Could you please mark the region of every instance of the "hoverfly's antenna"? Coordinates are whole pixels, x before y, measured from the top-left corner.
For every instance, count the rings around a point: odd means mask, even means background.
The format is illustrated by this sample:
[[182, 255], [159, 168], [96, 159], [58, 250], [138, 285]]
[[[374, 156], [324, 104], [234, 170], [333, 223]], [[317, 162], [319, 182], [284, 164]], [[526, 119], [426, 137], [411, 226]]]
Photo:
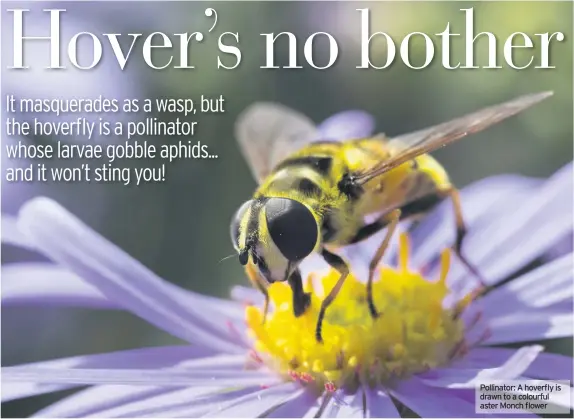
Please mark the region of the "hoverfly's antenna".
[[234, 257], [238, 254], [235, 253], [233, 253], [229, 255], [224, 257], [220, 260], [219, 260], [217, 264], [219, 264], [224, 261]]

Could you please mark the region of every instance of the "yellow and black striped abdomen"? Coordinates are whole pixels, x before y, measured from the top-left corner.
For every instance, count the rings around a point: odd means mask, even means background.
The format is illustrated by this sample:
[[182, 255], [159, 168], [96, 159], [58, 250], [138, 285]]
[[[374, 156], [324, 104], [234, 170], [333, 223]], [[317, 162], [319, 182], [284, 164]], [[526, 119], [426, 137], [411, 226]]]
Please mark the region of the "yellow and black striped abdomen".
[[[423, 154], [373, 179], [364, 185], [364, 197], [358, 205], [361, 213], [366, 214], [389, 211], [398, 208], [404, 208], [410, 203], [432, 195], [440, 195], [441, 191], [447, 190], [451, 185], [448, 175], [442, 166], [431, 155]], [[349, 150], [346, 154], [350, 170], [367, 171], [382, 160], [390, 158], [401, 151], [390, 148], [385, 141], [375, 138], [356, 141], [361, 146], [352, 148], [353, 143], [349, 143]], [[363, 153], [355, 156], [358, 147]]]

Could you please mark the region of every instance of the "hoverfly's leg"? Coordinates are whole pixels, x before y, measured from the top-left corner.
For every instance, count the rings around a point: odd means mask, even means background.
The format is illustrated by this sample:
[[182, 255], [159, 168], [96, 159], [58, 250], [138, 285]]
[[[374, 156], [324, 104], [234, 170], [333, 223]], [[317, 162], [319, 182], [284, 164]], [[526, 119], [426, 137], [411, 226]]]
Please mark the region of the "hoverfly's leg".
[[265, 299], [263, 312], [264, 311], [262, 324], [265, 324], [269, 308], [270, 297], [266, 286], [262, 279], [255, 270], [252, 264], [248, 264], [246, 267], [246, 271], [251, 282], [254, 286], [256, 288], [263, 294]]
[[340, 291], [349, 273], [349, 268], [342, 258], [337, 255], [332, 253], [325, 249], [320, 252], [322, 256], [328, 264], [339, 272], [340, 276], [336, 283], [324, 300], [322, 301], [316, 327], [315, 335], [317, 342], [321, 343], [323, 342], [322, 335], [322, 324], [326, 310], [335, 299]]
[[478, 291], [480, 294], [488, 288], [485, 280], [478, 270], [462, 253], [462, 247], [463, 241], [467, 233], [467, 229], [464, 221], [460, 199], [460, 197], [457, 189], [453, 187], [447, 190], [448, 195], [452, 200], [456, 226], [456, 237], [453, 249], [458, 258], [465, 266], [479, 281], [481, 286]]
[[355, 236], [350, 240], [348, 244], [354, 244], [360, 242], [369, 238], [375, 234], [379, 232], [385, 227], [386, 227], [388, 223], [385, 219], [385, 217], [381, 217], [373, 222], [363, 226], [359, 229]]
[[293, 297], [293, 308], [294, 316], [298, 317], [305, 313], [311, 302], [310, 294], [304, 292], [302, 279], [298, 268], [291, 275], [288, 279], [288, 283], [292, 289]]
[[387, 227], [387, 231], [383, 240], [372, 259], [369, 265], [369, 273], [367, 285], [367, 302], [370, 313], [373, 318], [377, 318], [379, 314], [374, 303], [372, 289], [375, 271], [384, 254], [387, 249], [393, 234], [397, 228], [401, 215], [401, 209], [396, 209], [387, 214], [385, 214], [382, 220]]
[[470, 263], [462, 253], [462, 244], [467, 232], [462, 213], [462, 208], [458, 191], [454, 187], [446, 190], [452, 201], [454, 210], [456, 225], [456, 237], [453, 249], [458, 258], [473, 275], [477, 278], [480, 283], [469, 295], [469, 299], [465, 298], [460, 301], [456, 306], [452, 317], [457, 318], [463, 313], [464, 309], [468, 306], [468, 302], [473, 301], [485, 294], [489, 288], [483, 277], [475, 266]]

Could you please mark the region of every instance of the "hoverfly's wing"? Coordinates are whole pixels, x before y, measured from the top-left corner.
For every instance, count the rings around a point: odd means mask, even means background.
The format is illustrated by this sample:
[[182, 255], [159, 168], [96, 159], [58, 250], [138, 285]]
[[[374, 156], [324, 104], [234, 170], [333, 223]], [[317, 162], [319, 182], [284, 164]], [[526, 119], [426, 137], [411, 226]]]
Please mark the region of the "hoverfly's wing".
[[389, 150], [399, 150], [395, 155], [366, 171], [356, 175], [356, 180], [362, 184], [422, 154], [428, 153], [447, 145], [468, 135], [476, 133], [519, 113], [551, 96], [554, 92], [543, 92], [541, 93], [525, 95], [504, 103], [485, 108], [456, 119], [425, 129], [393, 138], [388, 143]]
[[317, 127], [312, 121], [301, 113], [279, 104], [267, 102], [259, 102], [248, 107], [239, 117], [235, 126], [235, 135], [241, 150], [256, 180], [260, 182], [265, 179], [276, 165], [291, 154], [311, 142], [318, 140], [343, 140], [371, 135], [374, 127], [374, 117], [362, 111], [345, 111], [330, 117]]
[[289, 108], [279, 104], [264, 102], [260, 102], [250, 106], [240, 115], [235, 125], [235, 135], [241, 150], [256, 180], [260, 182], [267, 177], [275, 165], [281, 160], [318, 136], [318, 132], [313, 122], [305, 116]]

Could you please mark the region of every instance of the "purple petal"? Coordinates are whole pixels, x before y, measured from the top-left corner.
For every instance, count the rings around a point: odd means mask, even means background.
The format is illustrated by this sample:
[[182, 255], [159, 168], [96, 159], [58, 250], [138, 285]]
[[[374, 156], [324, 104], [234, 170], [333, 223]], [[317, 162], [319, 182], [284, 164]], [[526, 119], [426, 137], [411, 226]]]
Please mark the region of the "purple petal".
[[37, 412], [33, 417], [55, 418], [56, 417], [86, 417], [92, 415], [97, 415], [101, 417], [117, 417], [107, 414], [103, 416], [99, 412], [121, 406], [129, 405], [142, 400], [147, 400], [161, 394], [177, 392], [177, 389], [161, 387], [137, 387], [116, 385], [92, 387], [74, 394], [59, 401]]
[[70, 389], [76, 387], [76, 385], [49, 384], [45, 384], [29, 382], [30, 383], [3, 383], [0, 393], [2, 402], [6, 402], [19, 399], [38, 395], [51, 393]]
[[[77, 356], [46, 361], [42, 361], [26, 364], [25, 367], [36, 368], [60, 368], [91, 367], [113, 368], [117, 367], [128, 368], [139, 368], [144, 366], [147, 368], [158, 368], [178, 364], [183, 362], [187, 362], [187, 366], [193, 366], [192, 362], [197, 358], [199, 362], [205, 357], [214, 354], [211, 349], [199, 346], [179, 345], [174, 346], [165, 346], [142, 348], [99, 354]], [[229, 359], [223, 355], [222, 359]]]
[[184, 412], [193, 412], [192, 416], [185, 414], [189, 417], [198, 416], [206, 412], [215, 404], [260, 390], [260, 386], [247, 387], [237, 391], [230, 391], [220, 387], [190, 387], [179, 389], [160, 387], [101, 386], [97, 386], [86, 390], [69, 397], [37, 413], [36, 417], [159, 417], [164, 416], [175, 417]]
[[[574, 381], [573, 373], [574, 369], [573, 357], [553, 353], [541, 352], [522, 374], [527, 377], [551, 380], [567, 380]], [[516, 349], [479, 347], [471, 350], [456, 366], [463, 368], [485, 368], [491, 365], [497, 365], [505, 363], [515, 354]]]
[[325, 274], [329, 271], [330, 267], [321, 256], [320, 254], [310, 254], [307, 258], [303, 260], [299, 266], [303, 278], [308, 278], [309, 275], [313, 273], [317, 275]]
[[434, 417], [483, 417], [488, 416], [475, 413], [475, 407], [474, 402], [469, 402], [455, 396], [455, 393], [447, 389], [429, 386], [416, 377], [413, 377], [406, 381], [399, 382], [397, 386], [391, 390], [391, 394], [401, 402], [420, 416], [425, 418]]
[[240, 320], [244, 323], [245, 309], [246, 308], [234, 301], [197, 293], [181, 288], [173, 284], [165, 282], [172, 288], [173, 292], [172, 294], [174, 298], [182, 302], [182, 304], [186, 304], [191, 303], [207, 305], [217, 305], [217, 310], [229, 318], [226, 320]]
[[343, 401], [340, 397], [342, 393], [341, 391], [336, 391], [335, 393], [325, 392], [315, 401], [311, 407], [308, 411], [301, 416], [304, 418], [322, 418], [333, 417], [329, 415], [328, 416], [327, 411], [335, 410], [337, 405], [338, 405]]
[[319, 417], [320, 414], [323, 406], [328, 400], [326, 397], [325, 392], [321, 397], [316, 400], [316, 401], [307, 412], [302, 415], [302, 418], [315, 418]]
[[15, 366], [15, 367], [2, 367], [2, 379], [3, 383], [20, 382], [30, 382], [60, 384], [95, 385], [103, 384], [148, 386], [152, 384], [160, 386], [175, 387], [205, 385], [207, 380], [214, 385], [224, 387], [229, 386], [268, 385], [278, 381], [275, 376], [257, 371], [239, 371], [235, 369], [203, 370], [188, 370], [180, 368], [161, 369], [80, 369], [46, 368]]
[[[9, 307], [15, 305], [25, 305], [83, 307], [94, 308], [122, 309], [120, 305], [108, 299], [97, 289], [70, 271], [49, 263], [35, 262], [3, 265], [2, 270], [3, 281], [2, 298], [2, 305]], [[219, 305], [218, 309], [227, 316], [229, 316], [229, 320], [238, 330], [242, 330], [244, 326], [244, 308], [230, 301], [204, 296], [205, 300]], [[193, 304], [195, 300], [190, 298], [187, 291], [166, 282], [167, 286], [173, 288], [173, 297], [179, 300], [184, 304]]]
[[[326, 404], [319, 417], [326, 418], [330, 418], [337, 417], [340, 408], [343, 404], [347, 403], [346, 400], [351, 401], [354, 399], [355, 395], [353, 394], [348, 395], [344, 393], [341, 389], [339, 389], [329, 397], [326, 400]], [[358, 416], [354, 417], [363, 417], [362, 413]]]
[[[509, 211], [517, 203], [532, 195], [533, 190], [537, 189], [542, 183], [541, 179], [536, 179], [513, 175], [501, 175], [487, 178], [476, 182], [463, 189], [460, 193], [461, 201], [465, 222], [469, 230], [469, 234], [479, 228], [481, 224]], [[415, 244], [412, 257], [413, 265], [419, 267], [424, 266], [439, 258], [441, 250], [451, 245], [454, 241], [455, 233], [454, 216], [451, 202], [444, 202], [426, 217], [412, 233], [412, 240]]]
[[[160, 408], [151, 410], [148, 414], [143, 414], [147, 411], [134, 411], [139, 416], [156, 417], [160, 416], [177, 418], [178, 417], [190, 418], [195, 417], [203, 417], [212, 411], [217, 410], [236, 400], [244, 397], [248, 397], [261, 392], [261, 386], [249, 386], [238, 390], [220, 392], [203, 397], [187, 400], [171, 400], [171, 406], [169, 400], [165, 399], [165, 408], [161, 409]], [[132, 409], [130, 409], [130, 415], [122, 415], [122, 417], [134, 417], [131, 414]]]
[[[556, 214], [552, 220], [547, 220], [542, 226], [535, 226], [530, 230], [528, 235], [521, 234], [522, 241], [516, 243], [516, 247], [511, 248], [503, 254], [499, 255], [491, 264], [485, 264], [484, 275], [488, 278], [493, 278], [497, 281], [506, 277], [536, 258], [552, 247], [560, 238], [568, 234], [573, 225], [572, 218], [572, 213], [563, 212], [562, 214]], [[493, 280], [489, 280], [490, 284], [494, 283]]]
[[330, 117], [321, 123], [318, 128], [321, 140], [344, 140], [368, 137], [373, 133], [375, 126], [375, 120], [373, 116], [366, 112], [357, 110], [351, 110], [338, 113]]
[[366, 404], [366, 418], [399, 418], [401, 417], [396, 407], [390, 397], [381, 389], [377, 389], [365, 388]]
[[535, 344], [534, 346], [524, 347], [514, 351], [514, 353], [499, 366], [493, 362], [483, 368], [463, 368], [454, 365], [448, 368], [435, 369], [425, 373], [417, 375], [421, 381], [428, 385], [435, 387], [462, 388], [474, 388], [481, 382], [488, 380], [511, 380], [521, 376], [526, 371], [543, 349], [543, 347]]
[[572, 336], [573, 330], [573, 320], [572, 313], [558, 314], [549, 313], [547, 316], [543, 316], [539, 313], [530, 311], [522, 311], [491, 319], [488, 324], [491, 335], [485, 340], [484, 344], [496, 344], [521, 342]]
[[245, 367], [248, 359], [246, 354], [242, 354], [240, 355], [220, 355], [199, 357], [182, 361], [177, 364], [179, 368], [188, 368], [196, 370], [199, 369], [207, 369], [230, 368], [235, 368], [242, 371]]
[[18, 227], [16, 218], [14, 216], [6, 214], [1, 214], [1, 232], [2, 230], [1, 239], [2, 243], [20, 247], [31, 250], [34, 250], [34, 246], [26, 236]]
[[[536, 257], [541, 255], [572, 230], [573, 195], [572, 167], [569, 165], [559, 171], [539, 189], [537, 193], [524, 202], [517, 205], [515, 209], [497, 218], [486, 227], [469, 232], [465, 247], [467, 256], [476, 266], [480, 266], [483, 274], [491, 285], [524, 266]], [[449, 277], [449, 283], [453, 284], [468, 276], [468, 271], [460, 264], [453, 264]], [[473, 285], [470, 281], [464, 281], [466, 286], [462, 293], [468, 292]]]
[[306, 391], [303, 389], [300, 391], [294, 392], [293, 397], [264, 416], [268, 418], [299, 418], [306, 417], [310, 411], [316, 409], [318, 400], [317, 395], [310, 391]]
[[[109, 299], [117, 302], [130, 311], [166, 331], [189, 342], [197, 342], [221, 351], [240, 352], [244, 349], [230, 341], [230, 336], [224, 319], [213, 304], [209, 305], [198, 297], [194, 304], [182, 305], [179, 300], [173, 298], [173, 289], [140, 263], [93, 231], [55, 202], [45, 198], [37, 198], [27, 203], [22, 209], [19, 222], [22, 230], [27, 232], [38, 247], [56, 261], [68, 267], [98, 289]], [[212, 327], [216, 322], [220, 323], [217, 328]]]
[[[338, 394], [332, 398], [328, 407], [322, 416], [328, 418], [364, 418], [363, 394], [363, 390], [361, 389], [354, 394]], [[367, 416], [371, 418], [375, 416]]]
[[493, 318], [508, 314], [517, 310], [525, 310], [530, 308], [534, 311], [542, 308], [553, 307], [562, 302], [565, 312], [572, 312], [572, 306], [574, 270], [574, 263], [571, 253], [546, 264], [494, 290], [480, 300], [485, 309], [484, 314], [486, 318]]
[[[165, 346], [122, 351], [93, 355], [78, 356], [47, 361], [36, 362], [19, 366], [14, 368], [44, 369], [55, 370], [59, 369], [64, 370], [81, 367], [86, 368], [160, 368], [174, 365], [186, 360], [211, 354], [211, 351], [200, 347], [182, 346]], [[68, 389], [77, 386], [73, 384], [61, 384], [37, 383], [33, 382], [23, 382], [5, 383], [2, 387], [2, 401], [5, 401]]]
[[2, 305], [6, 307], [19, 305], [63, 306], [114, 309], [118, 308], [117, 304], [109, 300], [96, 288], [88, 284], [76, 275], [53, 264], [40, 262], [36, 263], [22, 263], [2, 265]]
[[291, 399], [297, 394], [304, 391], [300, 386], [294, 383], [286, 383], [281, 385], [276, 386], [239, 397], [224, 404], [208, 412], [204, 417], [228, 417], [232, 416], [244, 418], [259, 417], [274, 407], [286, 401]]
[[310, 410], [305, 417], [310, 417], [333, 418], [337, 417], [358, 418], [363, 418], [368, 417], [368, 411], [366, 417], [364, 413], [363, 396], [363, 389], [359, 388], [355, 393], [346, 393], [344, 389], [340, 389], [332, 393], [324, 393], [321, 400], [322, 405], [318, 405], [317, 413], [313, 416], [309, 416], [309, 413], [314, 412], [315, 409]]
[[264, 302], [264, 298], [262, 293], [253, 288], [242, 286], [234, 286], [231, 291], [231, 298], [239, 302], [246, 304], [262, 305]]
[[[2, 304], [6, 306], [27, 304], [49, 306], [64, 306], [98, 308], [122, 308], [118, 304], [107, 299], [98, 289], [87, 283], [81, 278], [67, 270], [51, 263], [38, 262], [2, 265], [3, 286], [2, 293]], [[232, 319], [243, 321], [244, 309], [239, 305], [229, 301], [207, 296], [201, 296], [207, 301], [219, 304], [218, 308]], [[165, 285], [173, 289], [173, 297], [186, 304], [196, 300], [189, 300], [188, 291], [166, 283]]]
[[[120, 405], [113, 408], [104, 410], [97, 413], [97, 417], [150, 417], [167, 416], [167, 412], [172, 412], [183, 409], [196, 409], [199, 411], [205, 411], [206, 407], [216, 401], [220, 401], [223, 394], [228, 396], [229, 390], [219, 387], [195, 387], [191, 388], [186, 388], [155, 395], [144, 399]], [[242, 389], [235, 394], [246, 394], [254, 392], [260, 386], [254, 386]]]
[[554, 246], [545, 254], [544, 260], [548, 262], [567, 254], [571, 254], [574, 253], [574, 231], [564, 237]]

